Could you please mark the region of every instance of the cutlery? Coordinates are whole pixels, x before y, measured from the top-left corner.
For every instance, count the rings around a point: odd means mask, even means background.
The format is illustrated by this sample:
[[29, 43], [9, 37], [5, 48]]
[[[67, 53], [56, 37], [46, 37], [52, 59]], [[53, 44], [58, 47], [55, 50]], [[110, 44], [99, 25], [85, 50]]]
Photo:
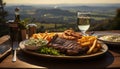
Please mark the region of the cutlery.
[[16, 51], [18, 47], [19, 46], [17, 41], [13, 42], [13, 56], [12, 61], [15, 62], [16, 60]]

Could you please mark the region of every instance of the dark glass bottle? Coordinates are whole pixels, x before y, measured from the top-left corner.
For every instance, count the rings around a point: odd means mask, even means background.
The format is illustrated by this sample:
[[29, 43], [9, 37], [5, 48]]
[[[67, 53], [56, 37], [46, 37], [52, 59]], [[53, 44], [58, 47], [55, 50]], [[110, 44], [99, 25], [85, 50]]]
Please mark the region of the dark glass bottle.
[[16, 31], [17, 29], [16, 36], [17, 34], [17, 39], [19, 42], [23, 39], [21, 39], [21, 35], [20, 22], [20, 9], [19, 8], [15, 8], [15, 18], [14, 23], [16, 23], [18, 27], [17, 27]]
[[19, 27], [20, 17], [19, 12], [19, 8], [15, 8], [15, 17], [13, 25], [12, 23], [13, 26], [11, 31], [12, 41], [12, 42], [17, 41], [19, 41], [20, 40], [19, 35], [19, 31], [20, 31]]

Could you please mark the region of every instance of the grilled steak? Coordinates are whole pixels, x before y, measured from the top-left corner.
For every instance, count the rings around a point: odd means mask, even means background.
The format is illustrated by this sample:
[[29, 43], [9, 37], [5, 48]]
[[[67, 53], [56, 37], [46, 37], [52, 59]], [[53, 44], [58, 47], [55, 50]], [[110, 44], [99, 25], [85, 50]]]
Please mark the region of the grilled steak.
[[83, 47], [78, 44], [75, 40], [70, 40], [58, 37], [58, 35], [55, 35], [51, 41], [51, 42], [48, 43], [48, 46], [51, 47], [52, 47], [58, 50], [62, 53], [63, 53], [67, 55], [81, 55], [85, 53], [86, 53], [86, 51], [90, 48], [86, 47]]

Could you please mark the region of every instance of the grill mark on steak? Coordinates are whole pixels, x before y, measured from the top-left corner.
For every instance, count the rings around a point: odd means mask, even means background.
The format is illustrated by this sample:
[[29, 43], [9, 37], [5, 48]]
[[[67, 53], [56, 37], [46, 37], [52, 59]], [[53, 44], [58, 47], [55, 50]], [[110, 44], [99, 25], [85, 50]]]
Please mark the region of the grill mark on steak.
[[75, 40], [70, 40], [58, 37], [58, 35], [54, 35], [56, 36], [52, 38], [55, 38], [51, 40], [52, 41], [47, 44], [49, 45], [47, 46], [52, 47], [58, 50], [62, 53], [65, 53], [67, 55], [81, 55], [85, 53], [89, 48], [87, 47], [83, 47], [78, 44]]

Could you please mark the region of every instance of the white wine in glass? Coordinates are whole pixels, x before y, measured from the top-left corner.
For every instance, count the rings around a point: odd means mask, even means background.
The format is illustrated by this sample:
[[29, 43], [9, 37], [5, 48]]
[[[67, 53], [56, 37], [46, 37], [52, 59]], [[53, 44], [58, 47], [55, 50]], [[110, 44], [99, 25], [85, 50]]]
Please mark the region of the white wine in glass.
[[86, 31], [89, 29], [90, 25], [90, 13], [84, 12], [78, 12], [77, 15], [77, 24], [79, 29], [85, 37], [86, 35], [87, 37]]

